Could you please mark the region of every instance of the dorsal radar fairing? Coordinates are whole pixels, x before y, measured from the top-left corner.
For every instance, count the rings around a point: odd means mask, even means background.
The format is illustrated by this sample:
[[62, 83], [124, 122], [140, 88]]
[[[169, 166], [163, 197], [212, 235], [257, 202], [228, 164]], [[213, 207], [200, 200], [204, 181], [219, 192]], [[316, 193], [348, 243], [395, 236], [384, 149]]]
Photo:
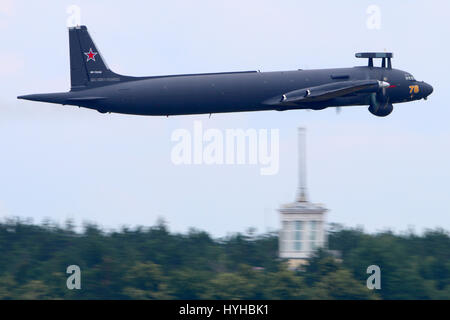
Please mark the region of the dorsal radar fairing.
[[386, 68], [386, 59], [387, 61], [387, 67], [388, 69], [392, 69], [392, 64], [391, 60], [393, 57], [393, 53], [391, 52], [363, 52], [359, 53], [356, 53], [355, 56], [357, 58], [367, 58], [368, 60], [368, 67], [373, 67], [373, 59], [382, 59], [382, 68]]

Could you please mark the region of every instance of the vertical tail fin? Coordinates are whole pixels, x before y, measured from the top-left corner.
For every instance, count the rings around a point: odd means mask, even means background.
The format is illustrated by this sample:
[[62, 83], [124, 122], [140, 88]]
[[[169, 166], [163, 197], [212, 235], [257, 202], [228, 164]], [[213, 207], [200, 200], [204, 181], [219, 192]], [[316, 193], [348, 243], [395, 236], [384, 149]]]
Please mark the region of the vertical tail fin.
[[89, 34], [86, 26], [69, 27], [70, 60], [71, 82], [71, 90], [76, 90], [85, 89], [89, 87], [95, 87], [109, 85], [120, 81], [124, 81], [132, 79], [131, 77], [122, 76], [111, 71], [108, 67], [98, 49]]

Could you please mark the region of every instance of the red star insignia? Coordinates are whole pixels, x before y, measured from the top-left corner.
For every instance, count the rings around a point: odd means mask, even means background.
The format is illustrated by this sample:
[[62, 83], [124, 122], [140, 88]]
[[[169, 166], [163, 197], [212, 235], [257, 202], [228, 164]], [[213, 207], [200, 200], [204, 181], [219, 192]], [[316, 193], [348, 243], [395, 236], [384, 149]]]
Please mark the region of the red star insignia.
[[92, 48], [90, 48], [89, 52], [84, 53], [87, 57], [87, 62], [91, 60], [93, 60], [95, 63], [96, 59], [95, 61], [95, 57], [98, 53], [97, 52], [93, 52]]

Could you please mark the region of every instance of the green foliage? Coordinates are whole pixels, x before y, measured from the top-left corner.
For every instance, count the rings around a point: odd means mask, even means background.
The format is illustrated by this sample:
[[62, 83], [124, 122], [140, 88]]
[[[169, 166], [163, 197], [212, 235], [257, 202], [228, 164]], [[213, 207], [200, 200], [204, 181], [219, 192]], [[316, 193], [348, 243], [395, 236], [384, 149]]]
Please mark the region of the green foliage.
[[[139, 227], [106, 233], [96, 225], [85, 225], [82, 233], [75, 232], [75, 227], [70, 220], [63, 227], [47, 222], [40, 226], [18, 220], [8, 220], [0, 224], [0, 299], [450, 299], [450, 236], [443, 230], [430, 230], [419, 236], [413, 233], [397, 235], [390, 232], [383, 232], [371, 235], [360, 229], [347, 229], [334, 225], [329, 236], [329, 249], [338, 252], [339, 259], [324, 250], [318, 250], [307, 266], [299, 270], [289, 270], [286, 262], [277, 258], [278, 235], [274, 233], [259, 235], [252, 230], [242, 234], [234, 234], [221, 239], [214, 239], [207, 233], [192, 228], [187, 234], [172, 234], [163, 221], [150, 228]], [[81, 267], [81, 290], [67, 290], [66, 285], [66, 267], [74, 264]], [[366, 288], [367, 268], [371, 265], [378, 265], [381, 269], [381, 290], [370, 290]]]

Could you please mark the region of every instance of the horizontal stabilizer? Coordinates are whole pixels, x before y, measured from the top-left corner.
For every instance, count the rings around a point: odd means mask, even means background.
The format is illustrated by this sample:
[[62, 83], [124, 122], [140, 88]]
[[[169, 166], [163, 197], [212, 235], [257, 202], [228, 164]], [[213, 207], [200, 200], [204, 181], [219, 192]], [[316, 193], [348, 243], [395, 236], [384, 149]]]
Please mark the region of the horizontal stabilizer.
[[92, 97], [86, 96], [88, 97], [69, 98], [65, 100], [68, 102], [85, 102], [90, 101], [94, 102], [95, 101], [99, 101], [107, 98], [103, 97]]
[[77, 105], [77, 103], [89, 104], [90, 102], [94, 103], [105, 99], [105, 97], [90, 96], [82, 97], [71, 97], [71, 93], [49, 93], [45, 94], [35, 94], [20, 96], [16, 97], [19, 99], [34, 101], [54, 103], [63, 104], [72, 104]]
[[20, 99], [34, 101], [45, 102], [63, 104], [67, 99], [68, 93], [48, 93], [44, 94], [34, 94], [18, 96], [17, 98]]

